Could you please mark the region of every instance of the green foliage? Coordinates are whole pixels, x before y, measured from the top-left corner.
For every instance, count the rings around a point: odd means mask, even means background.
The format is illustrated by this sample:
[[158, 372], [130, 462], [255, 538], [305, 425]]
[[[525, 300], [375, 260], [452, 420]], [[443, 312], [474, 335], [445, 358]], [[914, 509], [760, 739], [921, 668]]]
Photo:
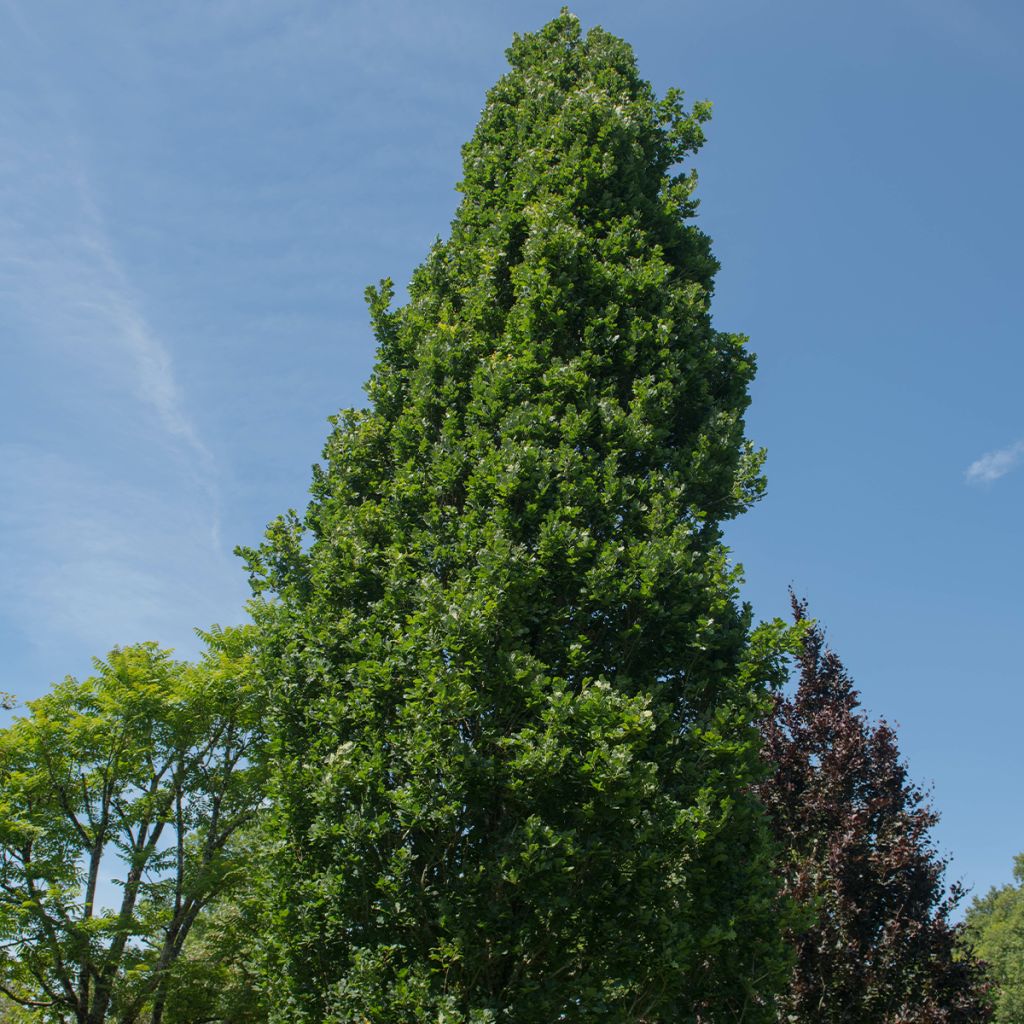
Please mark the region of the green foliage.
[[197, 918], [169, 981], [164, 1024], [260, 1024], [268, 1019], [270, 994], [275, 986], [271, 946], [267, 940], [268, 909], [276, 902], [265, 864], [269, 840], [262, 830], [262, 817], [233, 837], [229, 854], [237, 866], [231, 885], [222, 888]]
[[708, 104], [685, 108], [677, 91], [658, 101], [624, 42], [596, 28], [585, 36], [566, 11], [538, 33], [517, 38], [508, 52], [511, 69], [490, 92], [477, 131], [463, 150], [462, 200], [448, 240], [437, 243], [412, 278], [407, 305], [393, 310], [390, 281], [367, 293], [378, 349], [366, 410], [340, 413], [316, 471], [308, 513], [279, 518], [259, 551], [245, 550], [258, 599], [253, 605], [274, 679], [275, 793], [280, 809], [288, 996], [275, 1008], [280, 1020], [326, 1022], [754, 1021], [770, 1019], [764, 996], [781, 978], [774, 895], [762, 817], [750, 787], [761, 775], [756, 725], [778, 667], [766, 635], [748, 657], [750, 613], [739, 605], [719, 526], [761, 495], [760, 456], [744, 438], [743, 420], [754, 363], [740, 336], [715, 331], [708, 312], [715, 263], [707, 237], [693, 225], [695, 174], [677, 167], [702, 144]]
[[[68, 676], [0, 735], [0, 991], [13, 1003], [37, 1011], [33, 1020], [131, 1023], [160, 1020], [175, 966], [192, 927], [213, 898], [231, 889], [242, 867], [231, 843], [239, 830], [253, 818], [263, 798], [265, 769], [262, 759], [261, 692], [252, 655], [252, 627], [205, 634], [208, 649], [199, 665], [177, 662], [151, 642], [116, 650], [95, 663], [96, 675], [81, 681]], [[115, 906], [103, 905], [113, 892]]]
[[1024, 853], [1015, 857], [1014, 876], [1016, 883], [992, 889], [983, 897], [975, 898], [966, 915], [965, 936], [975, 955], [984, 961], [995, 988], [992, 994], [995, 1011], [994, 1024], [1024, 1024]]

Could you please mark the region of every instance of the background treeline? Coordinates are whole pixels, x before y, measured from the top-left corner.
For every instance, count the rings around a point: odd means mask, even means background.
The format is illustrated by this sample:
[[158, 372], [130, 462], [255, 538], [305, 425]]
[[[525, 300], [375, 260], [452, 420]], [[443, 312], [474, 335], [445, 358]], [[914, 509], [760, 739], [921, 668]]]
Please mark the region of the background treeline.
[[[64, 680], [0, 735], [0, 826], [3, 1020], [256, 1024], [270, 1019], [282, 988], [279, 934], [285, 912], [274, 871], [280, 848], [267, 783], [268, 742], [262, 723], [269, 690], [256, 668], [253, 628], [204, 633], [208, 651], [196, 665], [177, 662], [153, 644], [113, 650], [88, 680]], [[991, 1006], [998, 1024], [1024, 1021], [1024, 868], [1016, 867], [1017, 882], [973, 901], [964, 927], [949, 923], [962, 892], [943, 887], [943, 863], [928, 839], [937, 816], [907, 776], [890, 726], [870, 723], [859, 709], [857, 691], [801, 602], [793, 605], [800, 625], [796, 688], [776, 698], [762, 722], [766, 776], [758, 786], [776, 841], [776, 875], [787, 940], [789, 973], [776, 1001], [779, 1021], [984, 1021]]]
[[[276, 519], [259, 548], [243, 550], [253, 585], [252, 626], [204, 633], [205, 654], [191, 665], [150, 643], [112, 651], [87, 680], [65, 679], [0, 735], [0, 989], [7, 1018], [98, 1024], [277, 1021], [292, 1024], [495, 1024], [499, 1022], [959, 1024], [1014, 1017], [1013, 892], [992, 894], [971, 913], [970, 933], [992, 959], [996, 989], [950, 919], [962, 893], [947, 889], [930, 833], [936, 817], [901, 763], [892, 727], [865, 718], [850, 679], [799, 601], [792, 622], [755, 624], [722, 541], [723, 526], [764, 494], [763, 457], [743, 433], [754, 363], [743, 336], [716, 331], [709, 312], [717, 262], [694, 220], [696, 177], [686, 164], [701, 145], [709, 105], [653, 95], [625, 42], [563, 13], [538, 33], [517, 38], [463, 155], [462, 201], [451, 228], [413, 275], [407, 304], [394, 309], [391, 281], [367, 292], [378, 352], [367, 407], [335, 416], [306, 512]], [[799, 669], [792, 695], [783, 689], [791, 663]]]

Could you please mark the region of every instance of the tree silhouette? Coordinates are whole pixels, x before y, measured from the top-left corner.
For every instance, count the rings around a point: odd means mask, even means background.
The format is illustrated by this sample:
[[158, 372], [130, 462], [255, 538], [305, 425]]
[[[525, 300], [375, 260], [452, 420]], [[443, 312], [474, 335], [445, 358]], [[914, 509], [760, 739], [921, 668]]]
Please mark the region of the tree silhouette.
[[779, 1003], [779, 1021], [800, 1024], [962, 1024], [989, 1020], [980, 966], [968, 955], [957, 955], [958, 929], [949, 919], [964, 893], [955, 882], [947, 892], [943, 880], [947, 861], [936, 852], [930, 833], [938, 818], [922, 790], [909, 780], [893, 728], [884, 721], [870, 723], [860, 708], [859, 695], [836, 653], [826, 648], [824, 633], [816, 623], [806, 622], [806, 603], [792, 598], [795, 619], [808, 625], [798, 660], [799, 684], [793, 697], [780, 696], [764, 730], [765, 754], [774, 772], [760, 788], [781, 848], [784, 893], [804, 908], [810, 926], [792, 933], [796, 961], [787, 991]]

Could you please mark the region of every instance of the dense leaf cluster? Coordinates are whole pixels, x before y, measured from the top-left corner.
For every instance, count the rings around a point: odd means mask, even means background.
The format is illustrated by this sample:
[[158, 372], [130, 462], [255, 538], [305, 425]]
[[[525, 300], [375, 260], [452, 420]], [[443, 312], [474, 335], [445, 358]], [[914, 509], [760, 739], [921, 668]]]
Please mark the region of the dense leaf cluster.
[[[892, 727], [884, 721], [872, 725], [859, 709], [859, 696], [837, 655], [825, 647], [823, 630], [815, 623], [805, 623], [798, 687], [792, 698], [780, 697], [765, 730], [764, 755], [773, 772], [760, 788], [784, 857], [779, 864], [785, 893], [808, 910], [804, 925], [790, 933], [798, 957], [787, 989], [779, 1000], [779, 1021], [806, 1024], [972, 1024], [990, 1019], [980, 966], [968, 952], [958, 953], [959, 931], [949, 919], [963, 893], [956, 883], [947, 891], [942, 878], [947, 863], [934, 849], [930, 833], [938, 818], [922, 791], [908, 779]], [[805, 605], [793, 599], [796, 620], [804, 620]]]
[[490, 92], [478, 127], [464, 151], [463, 198], [450, 232], [414, 274], [407, 304], [392, 310], [390, 283], [368, 294], [379, 348], [366, 411], [343, 413], [328, 441], [306, 517], [276, 522], [261, 552], [248, 552], [257, 588], [269, 598], [255, 612], [271, 643], [280, 745], [276, 786], [285, 828], [290, 998], [284, 1017], [314, 1021], [685, 1021], [764, 1016], [762, 992], [779, 973], [771, 881], [761, 818], [750, 788], [761, 772], [755, 719], [765, 701], [767, 669], [745, 665], [749, 625], [720, 537], [720, 525], [760, 495], [759, 457], [744, 440], [742, 419], [754, 365], [741, 337], [715, 331], [708, 316], [714, 262], [706, 236], [690, 223], [694, 177], [676, 166], [701, 144], [706, 105], [685, 111], [676, 92], [659, 101], [637, 73], [630, 47], [599, 29], [582, 36], [577, 19], [565, 12], [540, 32], [515, 39], [509, 71]]
[[966, 915], [965, 932], [976, 953], [986, 965], [987, 973], [993, 984], [994, 1024], [1024, 1024], [1024, 853], [1016, 857], [1014, 867], [1014, 883], [991, 889], [985, 896], [975, 898]]
[[206, 633], [207, 653], [197, 665], [176, 661], [151, 642], [115, 650], [84, 681], [68, 677], [0, 734], [0, 993], [16, 1005], [34, 1011], [31, 1019], [84, 1024], [160, 1024], [177, 981], [179, 959], [197, 919], [209, 905], [231, 893], [241, 866], [236, 837], [252, 822], [265, 798], [263, 716], [252, 653], [253, 629], [247, 628]]

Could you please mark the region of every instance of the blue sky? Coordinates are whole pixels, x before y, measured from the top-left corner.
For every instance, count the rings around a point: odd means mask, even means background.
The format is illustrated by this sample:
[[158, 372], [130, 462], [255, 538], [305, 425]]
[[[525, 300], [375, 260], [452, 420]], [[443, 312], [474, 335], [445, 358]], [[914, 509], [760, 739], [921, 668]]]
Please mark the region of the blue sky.
[[[385, 274], [401, 285], [455, 211], [459, 156], [514, 31], [532, 30], [557, 13], [557, 3], [440, 0], [436, 3], [186, 0], [173, 4], [0, 0], [0, 687], [29, 698], [116, 644], [152, 638], [192, 655], [192, 626], [239, 621], [248, 588], [231, 547], [256, 541], [270, 517], [300, 505], [332, 411], [358, 403], [374, 356], [361, 293]], [[1009, 880], [1012, 856], [1024, 848], [1021, 670], [1024, 464], [1021, 254], [1024, 79], [1024, 7], [981, 0], [890, 0], [849, 4], [752, 0], [579, 2], [573, 8], [586, 26], [599, 23], [633, 43], [645, 77], [715, 103], [708, 145], [699, 157], [701, 218], [722, 263], [714, 307], [717, 326], [749, 334], [760, 363], [749, 433], [768, 448], [769, 496], [728, 534], [759, 615], [783, 613], [789, 584], [808, 597], [874, 713], [899, 723], [902, 752], [943, 816], [937, 840], [975, 892]]]

